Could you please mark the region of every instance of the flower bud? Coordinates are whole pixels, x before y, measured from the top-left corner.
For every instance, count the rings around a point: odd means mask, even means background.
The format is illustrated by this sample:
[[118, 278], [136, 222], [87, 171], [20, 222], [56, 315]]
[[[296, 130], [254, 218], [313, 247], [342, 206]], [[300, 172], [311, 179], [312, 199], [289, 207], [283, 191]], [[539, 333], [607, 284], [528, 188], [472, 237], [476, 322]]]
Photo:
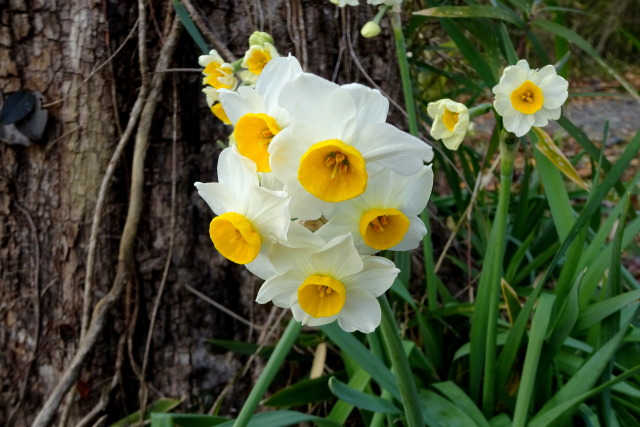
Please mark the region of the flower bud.
[[273, 45], [275, 44], [273, 37], [269, 34], [265, 32], [255, 31], [249, 38], [249, 46], [257, 45], [262, 46], [266, 43]]
[[381, 30], [379, 24], [374, 21], [369, 21], [362, 27], [361, 31], [361, 35], [366, 38], [371, 38], [375, 37], [380, 34]]

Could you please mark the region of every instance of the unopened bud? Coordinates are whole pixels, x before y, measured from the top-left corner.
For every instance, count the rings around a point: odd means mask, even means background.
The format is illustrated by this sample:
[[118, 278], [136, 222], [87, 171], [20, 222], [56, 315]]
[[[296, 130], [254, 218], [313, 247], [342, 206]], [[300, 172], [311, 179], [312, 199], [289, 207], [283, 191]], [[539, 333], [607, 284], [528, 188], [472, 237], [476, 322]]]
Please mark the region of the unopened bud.
[[371, 38], [375, 37], [380, 34], [381, 30], [379, 24], [374, 21], [369, 21], [362, 27], [361, 31], [361, 35], [366, 38]]
[[262, 46], [266, 43], [268, 43], [272, 45], [274, 45], [274, 41], [273, 37], [269, 34], [265, 32], [255, 31], [249, 38], [249, 46], [257, 45]]

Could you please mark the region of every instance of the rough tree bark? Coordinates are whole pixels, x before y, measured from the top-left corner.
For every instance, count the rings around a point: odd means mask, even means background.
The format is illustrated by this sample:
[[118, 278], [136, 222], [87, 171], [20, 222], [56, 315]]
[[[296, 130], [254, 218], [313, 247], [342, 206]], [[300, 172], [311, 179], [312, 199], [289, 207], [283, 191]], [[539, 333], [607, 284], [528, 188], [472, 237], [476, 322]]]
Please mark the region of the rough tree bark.
[[[141, 83], [135, 25], [139, 14], [135, 1], [1, 0], [0, 5], [0, 89], [4, 95], [24, 88], [43, 92], [50, 119], [42, 140], [27, 147], [0, 144], [0, 425], [29, 425], [71, 361], [79, 345], [89, 235], [99, 188], [111, 156], [127, 122]], [[146, 160], [142, 215], [134, 248], [134, 261], [124, 291], [109, 314], [106, 326], [58, 413], [59, 424], [75, 425], [106, 396], [91, 422], [104, 414], [103, 422], [111, 422], [140, 408], [141, 370], [154, 303], [164, 282], [144, 378], [147, 404], [162, 396], [186, 399], [183, 408], [207, 412], [229, 382], [234, 382], [222, 402], [222, 414], [233, 415], [261, 366], [254, 363], [250, 374], [235, 380], [247, 358], [209, 348], [205, 340], [212, 338], [256, 341], [260, 334], [187, 290], [188, 285], [261, 327], [272, 307], [255, 307], [253, 302], [258, 282], [243, 270], [226, 262], [213, 248], [207, 233], [211, 212], [193, 188], [193, 181], [215, 181], [215, 161], [219, 148], [215, 141], [225, 139], [230, 130], [214, 120], [206, 108], [198, 72], [168, 72], [154, 117]], [[267, 2], [232, 0], [209, 1], [183, 2], [205, 19], [211, 45], [224, 45], [238, 59], [245, 51], [248, 35], [256, 29], [272, 32], [280, 52], [296, 54], [306, 69], [342, 83], [356, 81], [378, 85], [394, 99], [400, 94], [389, 40], [359, 40], [358, 30], [375, 12], [370, 6], [339, 10], [328, 2], [293, 0]], [[100, 221], [91, 297], [93, 304], [108, 292], [114, 282], [119, 242], [129, 203], [132, 150], [131, 146], [119, 162]], [[149, 63], [153, 69], [169, 22], [170, 2], [155, 0], [146, 3]], [[176, 68], [197, 68], [198, 49], [185, 32], [170, 63]]]

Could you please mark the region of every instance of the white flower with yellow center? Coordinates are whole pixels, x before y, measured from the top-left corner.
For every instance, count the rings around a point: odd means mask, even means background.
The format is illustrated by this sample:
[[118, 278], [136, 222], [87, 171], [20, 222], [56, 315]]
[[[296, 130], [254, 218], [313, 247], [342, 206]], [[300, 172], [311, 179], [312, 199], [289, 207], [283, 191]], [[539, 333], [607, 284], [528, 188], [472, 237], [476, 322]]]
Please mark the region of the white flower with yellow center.
[[275, 244], [270, 254], [271, 261], [278, 274], [268, 279], [259, 290], [256, 300], [259, 304], [271, 301], [277, 306], [291, 309], [295, 319], [305, 325], [316, 326], [328, 324], [338, 319], [340, 327], [347, 332], [360, 331], [366, 333], [373, 332], [380, 322], [381, 316], [380, 306], [376, 298], [390, 288], [399, 271], [391, 261], [385, 258], [373, 256], [360, 256], [354, 246], [351, 235], [343, 235], [331, 240], [321, 248], [291, 248]]
[[240, 87], [237, 92], [229, 91], [220, 91], [221, 103], [230, 121], [234, 126], [233, 135], [240, 153], [255, 162], [259, 172], [271, 172], [268, 149], [273, 137], [289, 124], [289, 112], [281, 107], [277, 101], [283, 86], [303, 72], [300, 65], [294, 57], [289, 56], [275, 59], [269, 63], [259, 78], [255, 89], [248, 87]]
[[253, 162], [241, 156], [233, 146], [222, 151], [218, 160], [218, 174], [219, 182], [206, 183], [198, 182], [194, 183], [199, 193], [217, 215], [210, 223], [210, 236], [215, 247], [224, 257], [238, 264], [248, 264], [260, 257], [266, 257], [271, 242], [286, 239], [286, 234], [290, 223], [289, 198], [285, 192], [273, 191], [259, 187], [257, 173]]
[[225, 62], [216, 50], [211, 50], [209, 54], [200, 56], [198, 61], [200, 66], [205, 67], [202, 73], [206, 76], [203, 79], [203, 85], [209, 85], [217, 90], [224, 89], [229, 89], [234, 90], [238, 82], [234, 74], [234, 69], [232, 65]]
[[221, 121], [226, 124], [231, 124], [231, 123], [224, 110], [221, 103], [219, 101], [219, 91], [211, 86], [207, 86], [201, 91], [205, 94], [207, 103], [212, 113]]
[[401, 251], [415, 249], [427, 231], [424, 224], [418, 215], [423, 211], [429, 199], [433, 184], [433, 175], [431, 166], [424, 166], [418, 173], [410, 176], [404, 176], [390, 170], [386, 170], [371, 178], [367, 191], [357, 198], [337, 205], [334, 216], [315, 233], [327, 240], [339, 235], [352, 233], [356, 249], [362, 254], [372, 254], [380, 250], [392, 250]]
[[388, 110], [388, 101], [377, 91], [358, 84], [340, 86], [314, 75], [305, 73], [283, 87], [279, 100], [280, 104], [291, 112], [291, 125], [276, 136], [269, 147], [271, 169], [285, 185], [285, 189], [292, 197], [292, 216], [301, 219], [316, 219], [322, 215], [329, 216], [333, 209], [333, 204], [354, 198], [366, 191], [368, 179], [388, 167], [403, 175], [415, 174], [433, 155], [431, 146], [385, 122]]
[[266, 42], [264, 43], [251, 45], [249, 49], [245, 53], [241, 66], [250, 72], [255, 75], [260, 75], [263, 71], [265, 67], [271, 60], [280, 56], [275, 47], [270, 43]]
[[465, 136], [469, 125], [469, 114], [468, 109], [464, 104], [453, 101], [449, 99], [442, 99], [438, 101], [429, 103], [427, 107], [427, 111], [430, 117], [434, 119], [431, 128], [431, 134], [433, 138], [442, 140], [446, 147], [451, 150], [457, 150]]
[[555, 69], [552, 65], [548, 65], [539, 70], [532, 70], [526, 60], [519, 60], [515, 66], [509, 66], [505, 69], [499, 82], [492, 90], [495, 95], [494, 107], [499, 115], [503, 117], [503, 123], [506, 130], [513, 133], [517, 136], [523, 136], [534, 126], [539, 127], [547, 125], [549, 120], [557, 120], [561, 114], [561, 107], [568, 97], [568, 82], [562, 77], [557, 75]]

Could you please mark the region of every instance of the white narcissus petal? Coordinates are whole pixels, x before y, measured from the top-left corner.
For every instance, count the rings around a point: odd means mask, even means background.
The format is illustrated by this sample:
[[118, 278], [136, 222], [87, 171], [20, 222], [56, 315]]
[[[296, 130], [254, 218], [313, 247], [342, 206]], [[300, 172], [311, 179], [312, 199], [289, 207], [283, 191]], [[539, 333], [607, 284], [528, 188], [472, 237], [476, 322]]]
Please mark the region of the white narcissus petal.
[[248, 113], [266, 113], [265, 104], [263, 99], [253, 88], [247, 87], [240, 87], [237, 91], [221, 90], [219, 95], [223, 107], [232, 124], [236, 124], [241, 117]]
[[385, 258], [377, 256], [362, 256], [363, 267], [361, 271], [347, 277], [343, 278], [343, 282], [348, 288], [350, 292], [353, 288], [365, 290], [375, 297], [380, 296], [390, 288], [400, 271], [393, 262]]
[[379, 303], [371, 294], [366, 291], [356, 288], [350, 290], [349, 296], [343, 309], [338, 316], [338, 321], [341, 328], [347, 332], [359, 331], [365, 333], [370, 333], [374, 331], [380, 323], [381, 319], [381, 311]]
[[354, 100], [356, 107], [356, 116], [353, 125], [357, 128], [366, 122], [373, 122], [384, 123], [388, 114], [389, 106], [389, 102], [378, 90], [372, 89], [360, 84], [354, 83], [341, 86], [348, 91]]
[[339, 317], [336, 315], [325, 317], [315, 318], [306, 313], [299, 305], [300, 304], [295, 303], [291, 308], [295, 320], [307, 326], [322, 326], [333, 322]]
[[402, 205], [402, 211], [409, 215], [418, 215], [423, 211], [427, 204], [432, 192], [433, 184], [433, 176], [432, 165], [423, 166], [423, 167], [420, 171], [401, 187], [403, 189], [402, 194], [402, 199], [404, 202]]
[[277, 272], [280, 273], [290, 270], [300, 271], [305, 277], [318, 272], [315, 264], [311, 259], [312, 254], [318, 251], [318, 248], [302, 248], [290, 247], [280, 244], [274, 244], [270, 252], [270, 259], [272, 264]]
[[352, 214], [356, 211], [350, 211], [338, 214], [332, 218], [315, 233], [320, 237], [326, 241], [328, 241], [338, 236], [349, 234], [352, 234], [354, 245], [360, 254], [371, 254], [376, 252], [376, 250], [366, 246], [358, 230], [359, 216]]
[[200, 195], [210, 207], [215, 214], [220, 215], [231, 211], [235, 211], [238, 207], [238, 203], [235, 197], [226, 186], [218, 183], [208, 183], [196, 182], [195, 185]]
[[299, 272], [294, 270], [288, 271], [274, 276], [265, 281], [259, 290], [255, 301], [261, 304], [271, 301], [276, 305], [283, 308], [290, 308], [297, 300], [297, 289], [304, 281], [306, 277]]
[[354, 246], [352, 235], [338, 236], [330, 241], [319, 251], [311, 255], [312, 260], [320, 272], [327, 274], [332, 274], [337, 279], [350, 275], [362, 270], [363, 264], [360, 256]]
[[[321, 124], [321, 126], [331, 126], [339, 130], [356, 115], [356, 108], [355, 103], [350, 93], [334, 83], [313, 74], [303, 73], [285, 85], [279, 97], [279, 104], [290, 111], [292, 121], [309, 121]], [[316, 143], [320, 140], [309, 135]], [[334, 137], [339, 138], [340, 134]]]
[[274, 239], [284, 240], [290, 223], [290, 213], [289, 208], [290, 198], [287, 193], [279, 191], [272, 191], [264, 188], [254, 187], [247, 194], [248, 198], [245, 203], [247, 203], [246, 211], [251, 213], [251, 217], [255, 226], [259, 229], [261, 235]]
[[367, 167], [371, 163], [377, 162], [381, 166], [392, 169], [401, 174], [406, 175], [413, 174], [423, 166], [423, 162], [430, 162], [433, 158], [433, 151], [429, 145], [415, 137], [408, 134], [387, 123], [371, 123], [363, 126], [357, 135], [357, 141], [352, 144], [360, 151], [367, 162]]
[[278, 102], [278, 98], [285, 84], [293, 80], [297, 77], [302, 74], [302, 69], [296, 58], [292, 56], [282, 57], [272, 59], [264, 68], [256, 85], [256, 90], [265, 100], [270, 109], [280, 108]]
[[322, 201], [306, 191], [300, 184], [295, 176], [290, 176], [285, 185], [285, 192], [291, 195], [292, 199], [290, 207], [292, 217], [302, 220], [315, 220], [319, 218], [323, 215], [329, 215], [332, 213], [334, 205], [333, 204]]
[[230, 191], [240, 200], [246, 199], [245, 195], [248, 188], [254, 187], [258, 187], [258, 181], [257, 170], [254, 162], [240, 155], [235, 146], [223, 149], [219, 156], [217, 168], [218, 179], [219, 183], [228, 187]]
[[267, 243], [262, 245], [260, 251], [255, 259], [251, 263], [244, 264], [247, 269], [253, 274], [263, 280], [266, 280], [276, 275], [277, 273], [270, 261], [269, 254], [272, 245], [271, 243]]

